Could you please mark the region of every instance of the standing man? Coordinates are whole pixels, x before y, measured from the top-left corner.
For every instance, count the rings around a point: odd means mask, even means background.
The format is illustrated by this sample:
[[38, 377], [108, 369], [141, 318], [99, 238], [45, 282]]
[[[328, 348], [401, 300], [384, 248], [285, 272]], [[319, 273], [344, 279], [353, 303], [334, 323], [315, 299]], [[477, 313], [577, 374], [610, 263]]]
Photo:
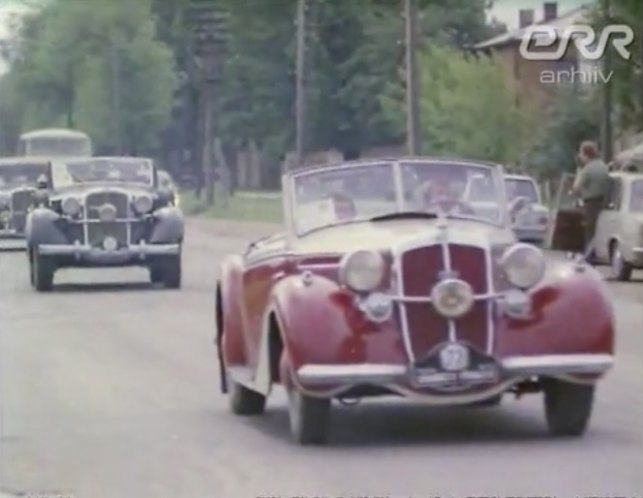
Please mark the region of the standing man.
[[580, 167], [573, 188], [574, 193], [582, 199], [584, 215], [586, 252], [591, 262], [594, 258], [593, 244], [598, 217], [604, 205], [609, 192], [610, 179], [608, 166], [601, 160], [598, 147], [595, 142], [585, 141], [580, 146], [578, 157]]

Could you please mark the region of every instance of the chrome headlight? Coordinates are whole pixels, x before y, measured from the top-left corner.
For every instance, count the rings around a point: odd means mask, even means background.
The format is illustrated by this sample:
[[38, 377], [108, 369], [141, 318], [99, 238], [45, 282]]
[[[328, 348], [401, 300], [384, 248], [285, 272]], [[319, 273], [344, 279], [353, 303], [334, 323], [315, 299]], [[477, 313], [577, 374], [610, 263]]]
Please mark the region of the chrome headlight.
[[462, 316], [468, 312], [472, 307], [474, 303], [474, 293], [472, 288], [467, 282], [457, 279], [445, 279], [436, 284], [431, 293], [431, 301], [436, 310], [442, 315], [448, 318], [457, 318]]
[[152, 211], [153, 205], [153, 198], [148, 195], [140, 195], [135, 198], [133, 204], [135, 211], [139, 214], [146, 214]]
[[351, 289], [357, 292], [369, 292], [377, 288], [383, 280], [385, 269], [385, 261], [381, 254], [375, 251], [367, 250], [361, 250], [345, 255], [341, 262], [339, 271], [340, 281]]
[[61, 208], [64, 214], [71, 216], [75, 216], [79, 214], [81, 210], [81, 205], [78, 199], [71, 197], [67, 197], [62, 201]]
[[505, 251], [500, 260], [500, 265], [505, 272], [510, 283], [516, 287], [523, 289], [527, 289], [534, 286], [544, 278], [546, 267], [545, 258], [541, 250], [530, 244], [519, 243], [514, 245]]

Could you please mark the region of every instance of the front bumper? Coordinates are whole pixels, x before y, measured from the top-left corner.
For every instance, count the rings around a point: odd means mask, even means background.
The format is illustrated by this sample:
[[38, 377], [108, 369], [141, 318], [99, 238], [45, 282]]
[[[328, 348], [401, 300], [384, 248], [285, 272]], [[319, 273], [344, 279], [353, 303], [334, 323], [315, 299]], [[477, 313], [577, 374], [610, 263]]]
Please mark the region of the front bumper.
[[[498, 362], [502, 381], [507, 381], [535, 376], [543, 376], [562, 377], [570, 375], [601, 375], [607, 372], [613, 365], [613, 356], [606, 354], [572, 354], [568, 355], [552, 355], [522, 356], [506, 358]], [[357, 364], [335, 365], [308, 364], [301, 367], [297, 372], [297, 377], [303, 385], [313, 387], [333, 387], [338, 386], [349, 387], [362, 384], [367, 384], [379, 386], [391, 386], [397, 384], [407, 384], [411, 374], [410, 368], [406, 365], [392, 364]]]
[[46, 256], [72, 257], [79, 261], [101, 264], [114, 264], [131, 262], [133, 260], [137, 260], [144, 261], [150, 257], [163, 256], [178, 256], [180, 253], [180, 244], [134, 244], [127, 247], [113, 250], [106, 250], [101, 248], [85, 245], [78, 244], [74, 245], [65, 245], [45, 244], [38, 247], [39, 254]]

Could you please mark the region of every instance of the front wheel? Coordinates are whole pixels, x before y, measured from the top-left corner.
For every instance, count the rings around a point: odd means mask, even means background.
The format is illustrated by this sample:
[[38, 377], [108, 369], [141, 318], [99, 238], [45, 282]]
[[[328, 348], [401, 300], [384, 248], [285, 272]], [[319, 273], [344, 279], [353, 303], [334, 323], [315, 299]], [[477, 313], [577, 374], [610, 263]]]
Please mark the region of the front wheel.
[[266, 403], [266, 397], [262, 394], [245, 387], [241, 384], [229, 379], [230, 387], [229, 400], [230, 404], [230, 408], [233, 413], [239, 415], [257, 415], [264, 412]]
[[544, 382], [544, 396], [546, 417], [550, 433], [555, 436], [581, 436], [586, 430], [592, 411], [595, 389], [594, 385], [577, 384], [556, 379], [549, 379]]
[[181, 253], [177, 255], [167, 256], [158, 259], [150, 268], [150, 275], [152, 283], [162, 283], [166, 288], [173, 289], [178, 289], [181, 287], [182, 275], [182, 270]]
[[53, 282], [55, 271], [55, 265], [52, 259], [49, 257], [41, 255], [36, 247], [31, 251], [30, 266], [30, 275], [32, 286], [39, 292], [51, 291], [53, 287]]
[[302, 393], [293, 385], [288, 391], [289, 409], [289, 418], [291, 433], [295, 441], [302, 445], [321, 445], [327, 443], [330, 431], [330, 420], [331, 400], [323, 398], [316, 398], [308, 396]]

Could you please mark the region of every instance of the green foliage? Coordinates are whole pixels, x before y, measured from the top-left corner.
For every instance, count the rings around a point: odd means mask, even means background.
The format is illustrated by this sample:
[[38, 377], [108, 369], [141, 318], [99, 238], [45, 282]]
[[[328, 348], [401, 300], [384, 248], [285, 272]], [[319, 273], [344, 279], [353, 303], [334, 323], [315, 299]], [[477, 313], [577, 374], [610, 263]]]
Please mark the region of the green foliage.
[[129, 1], [89, 2], [78, 0], [62, 0], [53, 3], [26, 19], [21, 35], [17, 58], [7, 79], [14, 90], [22, 130], [60, 125], [79, 128], [90, 133], [100, 149], [109, 152], [121, 151], [151, 153], [157, 145], [157, 134], [168, 122], [175, 80], [171, 50], [155, 40], [154, 26], [150, 21], [150, 4], [148, 0]]
[[547, 117], [543, 121], [544, 125], [539, 142], [534, 145], [525, 157], [525, 166], [540, 178], [556, 178], [564, 171], [572, 172], [576, 169], [574, 159], [580, 143], [585, 140], [593, 140], [598, 141], [600, 130], [600, 105], [594, 93], [581, 93], [569, 89], [561, 92], [557, 97], [557, 101], [550, 107]]
[[[496, 161], [508, 165], [520, 162], [522, 152], [533, 138], [536, 113], [525, 104], [519, 108], [514, 89], [507, 85], [502, 69], [494, 59], [468, 57], [456, 49], [441, 46], [434, 46], [424, 52], [420, 60], [421, 74], [421, 118], [424, 152], [433, 155], [454, 155]], [[390, 99], [383, 101], [390, 111], [391, 119], [399, 128], [404, 125], [399, 108], [399, 101]]]

